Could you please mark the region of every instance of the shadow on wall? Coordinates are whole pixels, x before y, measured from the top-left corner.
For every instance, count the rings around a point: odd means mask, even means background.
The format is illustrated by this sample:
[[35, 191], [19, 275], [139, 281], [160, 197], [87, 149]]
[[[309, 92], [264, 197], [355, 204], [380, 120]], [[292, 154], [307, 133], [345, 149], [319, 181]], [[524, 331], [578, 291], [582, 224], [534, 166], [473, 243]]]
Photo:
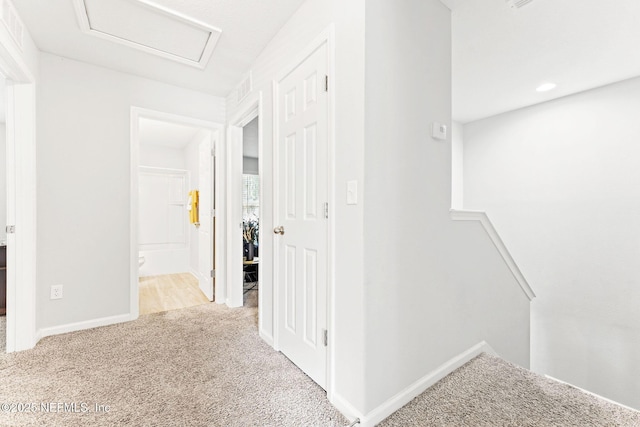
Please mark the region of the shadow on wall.
[[640, 296], [640, 280], [636, 268], [640, 253], [640, 224], [636, 215], [640, 210], [640, 147], [637, 143], [640, 137], [637, 114], [640, 109], [640, 77], [630, 80], [464, 125], [464, 208], [487, 211], [539, 297], [532, 308], [532, 368], [537, 372], [549, 375], [640, 410], [640, 363], [640, 312], [636, 309]]

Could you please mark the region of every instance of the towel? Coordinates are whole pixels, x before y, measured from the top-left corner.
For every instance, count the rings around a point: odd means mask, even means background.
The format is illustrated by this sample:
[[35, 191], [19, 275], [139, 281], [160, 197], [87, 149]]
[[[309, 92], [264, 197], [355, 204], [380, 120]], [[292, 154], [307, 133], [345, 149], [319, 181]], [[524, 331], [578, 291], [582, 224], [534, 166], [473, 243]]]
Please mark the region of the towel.
[[198, 190], [193, 190], [189, 192], [189, 203], [187, 208], [189, 212], [189, 218], [191, 224], [198, 224], [199, 222], [198, 208], [199, 202], [199, 194]]

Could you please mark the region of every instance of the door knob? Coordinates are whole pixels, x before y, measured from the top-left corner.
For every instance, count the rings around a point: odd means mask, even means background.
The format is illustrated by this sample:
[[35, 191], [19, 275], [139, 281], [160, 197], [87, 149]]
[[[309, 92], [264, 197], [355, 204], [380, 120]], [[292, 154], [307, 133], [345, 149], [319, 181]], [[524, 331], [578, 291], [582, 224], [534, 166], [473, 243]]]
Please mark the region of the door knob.
[[279, 226], [274, 228], [274, 233], [277, 234], [284, 235], [285, 231], [283, 226]]

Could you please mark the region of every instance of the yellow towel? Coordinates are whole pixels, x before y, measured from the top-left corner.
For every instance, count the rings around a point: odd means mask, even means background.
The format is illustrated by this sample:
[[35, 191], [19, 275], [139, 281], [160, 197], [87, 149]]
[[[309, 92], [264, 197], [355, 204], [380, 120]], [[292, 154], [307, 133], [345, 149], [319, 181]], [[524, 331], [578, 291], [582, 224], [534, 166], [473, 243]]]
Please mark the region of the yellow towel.
[[199, 223], [199, 217], [198, 213], [199, 205], [199, 194], [198, 190], [193, 190], [189, 192], [190, 200], [191, 205], [190, 206], [189, 215], [191, 224], [195, 224]]

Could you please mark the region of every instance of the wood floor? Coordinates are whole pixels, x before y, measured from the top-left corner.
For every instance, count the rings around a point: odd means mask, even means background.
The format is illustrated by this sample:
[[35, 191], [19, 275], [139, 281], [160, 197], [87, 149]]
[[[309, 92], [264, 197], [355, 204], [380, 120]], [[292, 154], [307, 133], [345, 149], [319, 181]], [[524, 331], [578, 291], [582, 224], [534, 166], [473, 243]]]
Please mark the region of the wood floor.
[[140, 315], [184, 308], [208, 303], [210, 302], [199, 288], [197, 279], [189, 273], [155, 276], [141, 277], [139, 281], [139, 311]]

